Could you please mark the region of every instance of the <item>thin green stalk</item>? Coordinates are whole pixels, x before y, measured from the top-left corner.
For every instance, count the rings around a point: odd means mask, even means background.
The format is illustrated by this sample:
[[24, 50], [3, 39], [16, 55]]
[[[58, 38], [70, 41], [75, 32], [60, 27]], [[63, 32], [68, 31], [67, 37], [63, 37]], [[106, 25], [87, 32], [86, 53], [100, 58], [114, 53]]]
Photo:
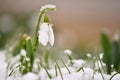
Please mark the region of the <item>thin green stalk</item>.
[[62, 80], [64, 80], [63, 77], [61, 70], [56, 60], [56, 64], [58, 68], [60, 75]]
[[97, 64], [99, 68], [100, 73], [103, 79], [104, 80], [105, 80], [101, 70], [100, 67], [99, 63], [98, 62], [97, 60]]
[[61, 60], [63, 64], [66, 68], [68, 71], [70, 75], [71, 73], [64, 61], [61, 59]]
[[99, 54], [98, 53], [98, 58], [102, 67], [103, 70], [105, 74], [105, 71], [106, 73], [104, 66], [103, 68], [103, 64], [100, 58]]
[[78, 67], [77, 72], [78, 72], [82, 70], [84, 72], [83, 66], [79, 68]]
[[73, 65], [72, 58], [70, 55], [67, 55], [69, 59], [71, 64]]
[[46, 50], [45, 54], [44, 59], [47, 69], [50, 69], [49, 64], [50, 52], [49, 50]]
[[44, 68], [49, 78], [51, 79], [52, 77], [45, 66], [42, 68]]
[[14, 71], [14, 69], [12, 69], [8, 75], [11, 76]]
[[113, 80], [111, 79], [118, 74], [120, 73], [116, 73], [114, 74], [113, 74], [109, 80]]
[[55, 70], [56, 78], [58, 76], [57, 67], [56, 63], [55, 65]]
[[40, 21], [41, 23], [42, 16], [44, 12], [43, 11], [39, 13], [39, 17], [36, 25], [36, 30], [35, 31], [33, 43], [33, 51], [37, 50], [36, 49], [36, 47], [38, 43], [38, 32], [40, 25]]
[[21, 65], [17, 65], [14, 69], [12, 69], [8, 75], [9, 76], [11, 76], [14, 72], [15, 74], [15, 71], [16, 69], [21, 67]]
[[38, 71], [40, 71], [41, 67], [40, 69], [40, 62], [37, 62], [38, 67]]

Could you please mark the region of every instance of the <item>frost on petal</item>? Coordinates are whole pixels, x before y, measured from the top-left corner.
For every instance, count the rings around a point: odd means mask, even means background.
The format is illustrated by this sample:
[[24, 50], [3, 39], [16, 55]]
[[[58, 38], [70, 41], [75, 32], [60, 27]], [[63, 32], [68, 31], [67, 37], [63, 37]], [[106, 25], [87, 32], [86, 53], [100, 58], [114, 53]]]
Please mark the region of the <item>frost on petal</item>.
[[54, 43], [54, 35], [52, 27], [52, 24], [49, 24], [49, 33], [48, 31], [49, 38], [49, 42], [53, 47]]
[[41, 23], [39, 33], [38, 31], [39, 35], [38, 37], [39, 39], [39, 43], [40, 43], [45, 46], [47, 45], [48, 41], [48, 23]]

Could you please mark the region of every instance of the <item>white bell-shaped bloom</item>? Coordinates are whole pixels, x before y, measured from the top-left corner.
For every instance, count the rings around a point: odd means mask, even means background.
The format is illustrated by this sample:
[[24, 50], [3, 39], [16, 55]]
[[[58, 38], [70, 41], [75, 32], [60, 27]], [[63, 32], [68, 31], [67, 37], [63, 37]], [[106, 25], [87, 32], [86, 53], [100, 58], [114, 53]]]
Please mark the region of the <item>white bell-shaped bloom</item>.
[[54, 25], [46, 23], [41, 23], [40, 25], [40, 29], [38, 33], [39, 33], [38, 39], [39, 37], [39, 43], [40, 43], [45, 46], [46, 46], [48, 42], [53, 46], [54, 44], [54, 35], [52, 27]]
[[73, 52], [69, 49], [66, 49], [65, 51], [64, 49], [64, 53], [68, 55], [71, 55], [72, 53]]

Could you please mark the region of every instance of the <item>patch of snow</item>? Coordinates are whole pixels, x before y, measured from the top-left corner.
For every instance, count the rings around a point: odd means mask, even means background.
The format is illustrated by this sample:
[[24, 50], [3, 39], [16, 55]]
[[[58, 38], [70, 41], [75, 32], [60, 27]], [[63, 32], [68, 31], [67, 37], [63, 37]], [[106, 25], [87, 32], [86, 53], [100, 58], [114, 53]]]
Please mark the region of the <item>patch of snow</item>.
[[118, 74], [116, 75], [111, 79], [114, 80], [120, 80], [120, 74]]
[[5, 62], [6, 59], [5, 55], [6, 57], [6, 52], [4, 51], [0, 51], [0, 62]]
[[0, 51], [0, 80], [4, 80], [6, 76], [6, 69], [7, 65], [5, 61], [6, 57], [5, 59], [5, 51]]
[[[103, 75], [104, 79], [105, 80], [109, 80], [114, 73], [115, 73], [117, 72], [112, 72], [112, 74], [110, 75], [108, 75], [104, 73], [102, 73], [102, 75], [98, 72], [99, 71], [94, 72], [93, 69], [83, 65], [86, 63], [84, 60], [80, 59], [78, 60], [71, 60], [73, 61], [73, 65], [70, 65], [68, 68], [71, 73], [69, 75], [68, 69], [67, 71], [66, 67], [61, 67], [60, 69], [62, 73], [63, 77], [64, 80], [103, 80], [102, 76]], [[39, 73], [37, 74], [36, 74], [32, 72], [30, 72], [24, 75], [21, 75], [20, 71], [19, 73], [19, 68], [18, 70], [14, 65], [13, 68], [16, 68], [16, 69], [15, 73], [10, 76], [7, 76], [7, 80], [57, 80], [61, 80], [61, 77], [58, 68], [57, 71], [58, 75], [56, 77], [55, 69], [53, 68], [54, 69], [49, 69], [48, 71], [49, 73], [52, 77], [52, 79], [49, 79], [49, 78], [46, 72], [42, 67], [39, 72], [38, 70], [37, 72]], [[5, 61], [6, 57], [5, 56], [5, 51], [0, 51], [0, 60], [1, 58], [0, 63], [0, 80], [6, 80], [6, 75], [9, 74], [5, 72], [7, 72], [7, 63]], [[120, 74], [118, 74], [116, 75], [111, 79], [114, 80], [120, 80]], [[19, 59], [18, 56], [17, 56], [13, 58], [13, 61], [15, 61]], [[37, 61], [38, 62], [40, 61], [36, 59], [35, 61], [36, 63], [35, 67], [37, 68]], [[77, 71], [79, 68], [83, 67], [83, 70]], [[102, 67], [99, 61], [98, 60], [99, 66], [100, 67]], [[98, 67], [96, 62], [95, 68], [99, 68]], [[16, 65], [16, 66], [20, 64], [19, 63], [17, 64]], [[103, 66], [105, 66], [104, 63]], [[39, 69], [37, 69], [35, 69], [37, 70]]]
[[27, 73], [27, 74], [23, 76], [22, 80], [38, 80], [38, 75], [35, 74], [31, 72]]
[[73, 67], [78, 68], [83, 67], [83, 66], [85, 63], [85, 61], [81, 59], [77, 60], [73, 60]]

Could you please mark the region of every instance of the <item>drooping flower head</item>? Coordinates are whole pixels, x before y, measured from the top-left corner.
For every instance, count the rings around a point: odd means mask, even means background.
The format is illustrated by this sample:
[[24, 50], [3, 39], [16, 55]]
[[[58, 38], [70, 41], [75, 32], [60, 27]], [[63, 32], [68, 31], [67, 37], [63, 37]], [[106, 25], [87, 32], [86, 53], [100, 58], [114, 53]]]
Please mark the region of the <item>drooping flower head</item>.
[[91, 58], [93, 56], [89, 53], [88, 53], [85, 55], [89, 58]]
[[65, 51], [64, 49], [64, 53], [68, 55], [71, 55], [72, 53], [73, 52], [69, 49], [66, 49]]
[[[50, 4], [49, 5], [42, 6], [40, 10], [39, 17], [38, 17], [38, 20], [36, 25], [36, 30], [35, 29], [34, 40], [33, 40], [33, 49], [35, 51], [38, 44], [38, 42], [41, 43], [45, 46], [47, 44], [48, 41], [48, 39], [52, 46], [54, 44], [54, 35], [53, 35], [53, 31], [51, 27], [48, 27], [48, 26], [51, 26], [50, 24], [48, 25], [49, 21], [48, 17], [45, 16], [44, 18], [44, 22], [43, 23], [41, 23], [42, 20], [44, 15], [46, 15], [48, 10], [49, 11], [49, 10], [56, 10], [56, 6], [55, 5], [50, 5]], [[45, 35], [45, 38], [43, 38], [43, 35]], [[47, 26], [47, 27], [44, 28], [43, 26]], [[53, 37], [52, 39], [52, 42], [50, 38]], [[49, 36], [48, 36], [48, 33], [50, 33]], [[51, 36], [49, 39], [48, 37]], [[42, 28], [40, 28], [41, 26]], [[42, 33], [45, 33], [45, 34]], [[46, 23], [46, 22], [48, 22]], [[46, 38], [46, 40], [45, 39]], [[45, 29], [45, 30], [44, 30]], [[39, 36], [38, 35], [39, 35]], [[47, 37], [46, 36], [47, 36]], [[41, 39], [42, 38], [42, 39]], [[41, 40], [40, 39], [41, 39]]]
[[52, 47], [54, 44], [54, 35], [52, 27], [54, 25], [47, 23], [41, 23], [40, 25], [40, 29], [38, 33], [39, 34], [38, 39], [39, 43], [40, 43], [45, 46], [46, 46], [48, 42], [51, 44]]
[[41, 12], [47, 9], [50, 9], [53, 10], [51, 9], [55, 10], [56, 8], [56, 6], [51, 4], [47, 4], [47, 5], [41, 7], [40, 12]]

